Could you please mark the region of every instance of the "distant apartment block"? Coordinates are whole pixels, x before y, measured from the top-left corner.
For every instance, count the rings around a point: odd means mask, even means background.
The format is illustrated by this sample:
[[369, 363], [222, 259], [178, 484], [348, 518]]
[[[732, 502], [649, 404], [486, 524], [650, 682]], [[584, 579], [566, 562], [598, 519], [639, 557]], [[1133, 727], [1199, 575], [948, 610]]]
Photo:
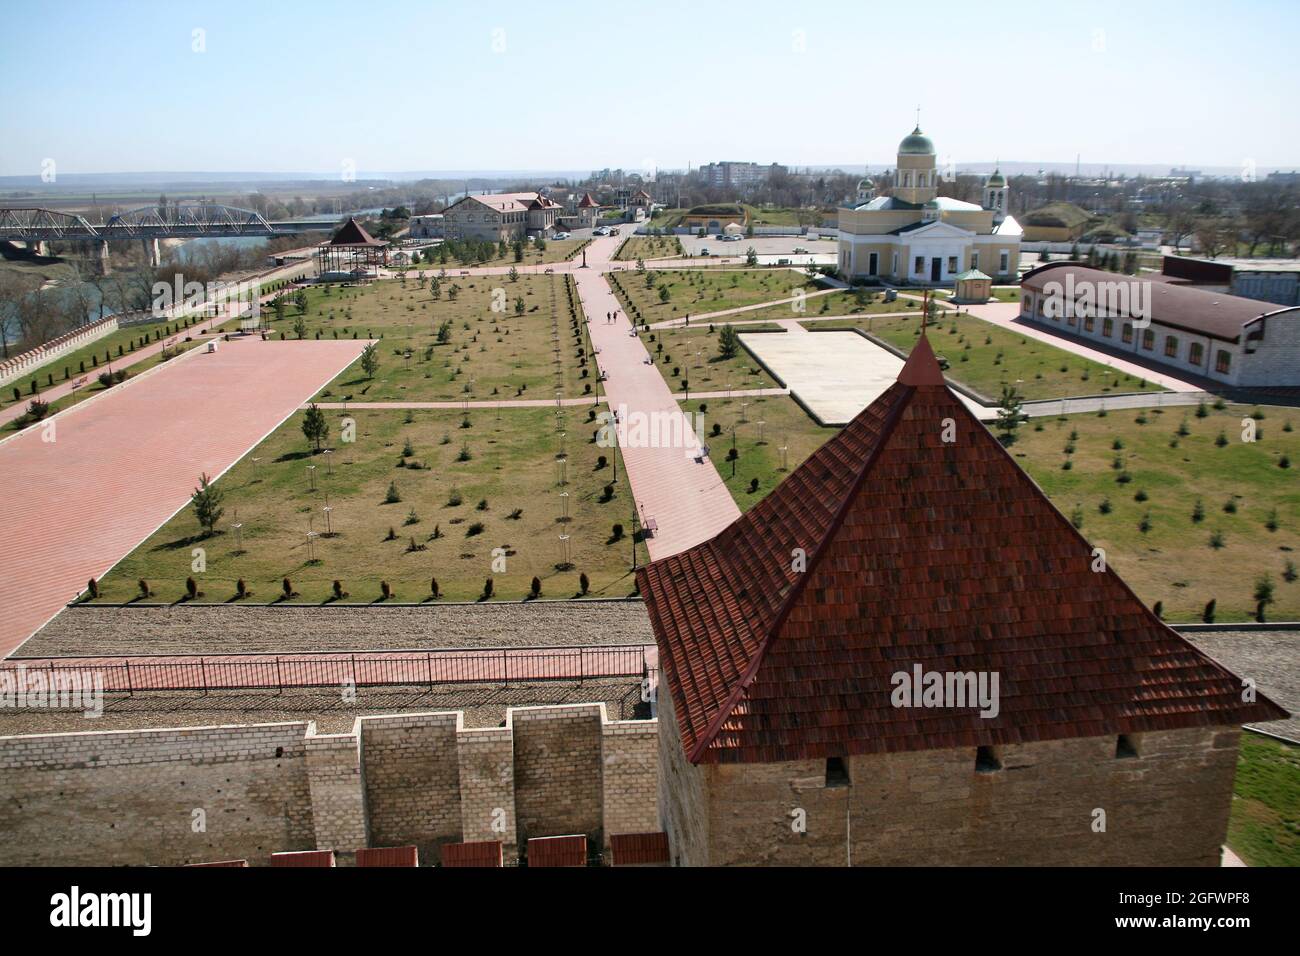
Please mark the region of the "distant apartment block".
[[751, 162], [720, 161], [704, 165], [698, 170], [709, 186], [719, 188], [744, 188], [763, 184], [773, 172], [785, 172], [787, 168], [774, 163], [766, 166]]

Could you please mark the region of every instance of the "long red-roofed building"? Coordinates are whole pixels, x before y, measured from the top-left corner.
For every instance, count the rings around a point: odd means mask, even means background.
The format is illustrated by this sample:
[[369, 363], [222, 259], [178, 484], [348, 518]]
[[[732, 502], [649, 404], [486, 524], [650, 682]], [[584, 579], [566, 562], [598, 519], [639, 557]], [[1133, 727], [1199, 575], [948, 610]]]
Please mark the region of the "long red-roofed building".
[[948, 387], [923, 335], [896, 382], [755, 507], [712, 540], [643, 568], [638, 576], [658, 642], [663, 678], [659, 697], [661, 814], [677, 864], [1216, 864], [1226, 830], [1240, 725], [1286, 714], [1184, 640], [1149, 611]]

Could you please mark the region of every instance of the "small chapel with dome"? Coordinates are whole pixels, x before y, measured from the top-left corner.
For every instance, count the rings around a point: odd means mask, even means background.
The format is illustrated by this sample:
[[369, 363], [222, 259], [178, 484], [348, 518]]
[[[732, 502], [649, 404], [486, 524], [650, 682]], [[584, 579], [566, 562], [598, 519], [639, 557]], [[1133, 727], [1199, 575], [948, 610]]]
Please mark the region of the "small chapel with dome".
[[878, 195], [870, 178], [860, 181], [854, 202], [838, 210], [838, 265], [842, 278], [910, 285], [951, 286], [959, 276], [972, 271], [981, 272], [997, 282], [1013, 282], [1017, 280], [1022, 229], [1008, 211], [1008, 183], [999, 168], [985, 181], [981, 205], [938, 195], [939, 181], [934, 143], [918, 126], [899, 143], [896, 166], [887, 195]]

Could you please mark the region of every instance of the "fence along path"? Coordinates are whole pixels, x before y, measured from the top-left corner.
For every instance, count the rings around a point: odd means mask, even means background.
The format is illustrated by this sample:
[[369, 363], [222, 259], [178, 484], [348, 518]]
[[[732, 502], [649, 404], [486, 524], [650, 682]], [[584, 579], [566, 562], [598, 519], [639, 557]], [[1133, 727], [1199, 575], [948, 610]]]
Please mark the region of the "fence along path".
[[371, 652], [329, 652], [314, 654], [179, 655], [95, 657], [11, 658], [0, 663], [0, 675], [9, 674], [16, 684], [30, 689], [37, 680], [52, 688], [83, 687], [86, 676], [101, 679], [104, 692], [119, 693], [153, 690], [193, 690], [202, 691], [356, 686], [360, 687], [407, 686], [596, 679], [608, 677], [646, 677], [657, 665], [657, 649], [652, 645], [613, 646], [414, 650]]

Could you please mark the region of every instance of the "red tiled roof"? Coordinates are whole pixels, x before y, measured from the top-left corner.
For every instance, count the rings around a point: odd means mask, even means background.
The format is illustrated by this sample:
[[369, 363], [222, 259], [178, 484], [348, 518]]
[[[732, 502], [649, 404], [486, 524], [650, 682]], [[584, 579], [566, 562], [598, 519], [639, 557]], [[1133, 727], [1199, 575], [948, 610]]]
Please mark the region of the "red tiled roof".
[[1232, 342], [1239, 341], [1244, 327], [1263, 316], [1290, 311], [1294, 308], [1169, 281], [1168, 277], [1153, 275], [1129, 276], [1096, 269], [1066, 261], [1046, 264], [1026, 273], [1021, 280], [1022, 287], [1041, 291], [1047, 282], [1055, 281], [1064, 284], [1066, 275], [1073, 274], [1075, 283], [1087, 282], [1098, 283], [1143, 282], [1150, 288], [1150, 318], [1154, 322], [1196, 334], [1201, 334]]
[[609, 837], [613, 865], [641, 865], [665, 863], [669, 862], [669, 844], [666, 832], [631, 834], [614, 834]]
[[[638, 572], [684, 748], [691, 762], [769, 762], [858, 754], [1000, 744], [1275, 719], [1285, 713], [1270, 701], [1243, 704], [1240, 681], [1157, 619], [1112, 571], [1093, 572], [1091, 547], [945, 384], [929, 344], [922, 336], [895, 383], [751, 510], [710, 541], [651, 564]], [[980, 718], [977, 708], [893, 708], [891, 676], [917, 665], [938, 672], [998, 672], [1001, 710], [994, 718]], [[806, 554], [806, 570], [796, 571], [795, 548]], [[957, 440], [942, 441], [948, 418]]]
[[356, 853], [356, 867], [418, 867], [418, 847], [408, 846], [377, 848], [357, 848]]
[[501, 841], [475, 841], [460, 843], [449, 843], [440, 845], [441, 865], [445, 867], [503, 867], [503, 846]]
[[589, 208], [590, 207], [596, 207], [599, 205], [593, 198], [589, 192], [584, 195], [582, 199], [578, 204], [579, 207]]
[[585, 867], [587, 863], [587, 841], [585, 835], [567, 835], [529, 839], [527, 845], [527, 859], [529, 867]]
[[330, 246], [351, 246], [355, 245], [374, 246], [382, 246], [388, 244], [375, 239], [350, 216], [347, 221], [329, 241]]

